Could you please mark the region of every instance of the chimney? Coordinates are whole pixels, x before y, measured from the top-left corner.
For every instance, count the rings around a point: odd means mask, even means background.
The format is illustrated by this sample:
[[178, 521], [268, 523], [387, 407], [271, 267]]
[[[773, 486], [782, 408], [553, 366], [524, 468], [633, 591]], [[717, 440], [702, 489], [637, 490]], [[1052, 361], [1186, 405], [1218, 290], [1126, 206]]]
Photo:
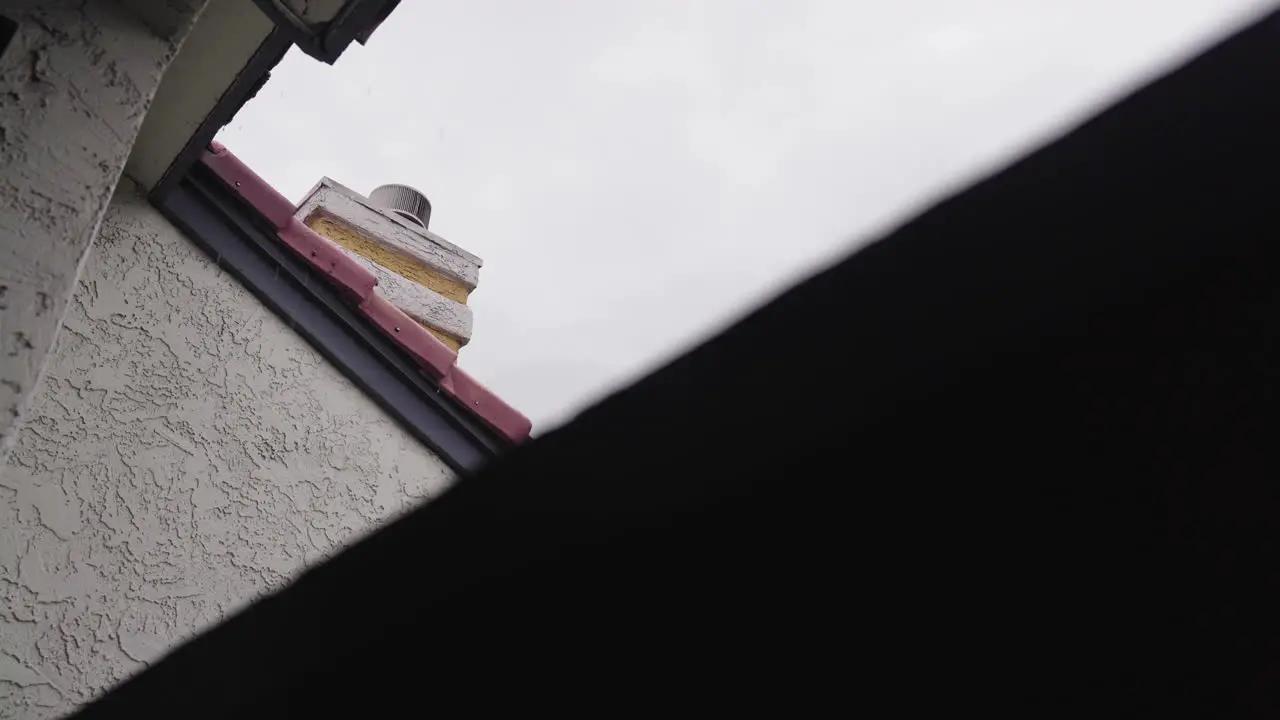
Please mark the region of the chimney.
[[377, 187], [366, 197], [326, 177], [311, 190], [296, 210], [295, 217], [308, 227], [335, 243], [377, 275], [380, 290], [390, 301], [456, 351], [471, 339], [472, 315], [466, 301], [477, 284], [481, 259], [428, 230], [432, 207], [424, 193], [404, 185], [390, 184]]

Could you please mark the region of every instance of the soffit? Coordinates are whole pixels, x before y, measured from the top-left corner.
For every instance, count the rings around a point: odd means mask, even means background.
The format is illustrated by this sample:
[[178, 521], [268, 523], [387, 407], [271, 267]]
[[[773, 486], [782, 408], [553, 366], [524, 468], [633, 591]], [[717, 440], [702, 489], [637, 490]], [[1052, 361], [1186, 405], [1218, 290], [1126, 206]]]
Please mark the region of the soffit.
[[[276, 26], [251, 0], [210, 0], [163, 79], [140, 131], [125, 171], [148, 190], [154, 188], [174, 161]], [[287, 0], [284, 4], [309, 23], [322, 23], [333, 19], [343, 8], [345, 0]]]

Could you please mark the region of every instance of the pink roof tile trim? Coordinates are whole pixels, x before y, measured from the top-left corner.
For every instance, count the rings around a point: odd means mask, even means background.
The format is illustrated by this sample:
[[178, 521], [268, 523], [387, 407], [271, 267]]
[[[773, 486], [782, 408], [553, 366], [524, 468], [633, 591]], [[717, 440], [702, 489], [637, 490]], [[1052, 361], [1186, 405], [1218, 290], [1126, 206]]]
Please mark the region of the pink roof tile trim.
[[441, 380], [441, 389], [465, 405], [478, 415], [488, 419], [491, 425], [506, 427], [518, 432], [520, 438], [527, 438], [532, 428], [531, 421], [517, 410], [502, 400], [465, 372], [456, 366]]
[[454, 369], [457, 359], [456, 353], [380, 294], [373, 294], [359, 305], [359, 310], [384, 332], [403, 346], [434, 379], [443, 379]]
[[521, 443], [529, 437], [533, 425], [527, 417], [503, 401], [456, 365], [456, 353], [376, 291], [376, 277], [357, 261], [348, 256], [329, 240], [309, 229], [294, 217], [294, 206], [221, 144], [214, 142], [202, 155], [202, 162], [238, 194], [276, 226], [279, 239], [357, 300], [357, 309], [409, 353], [430, 376], [438, 380], [440, 389], [457, 400], [490, 427], [512, 442]]
[[202, 156], [203, 163], [273, 223], [277, 229], [285, 229], [293, 218], [294, 204], [272, 187], [223, 146], [215, 141]]
[[277, 236], [293, 250], [327, 275], [337, 284], [360, 301], [364, 301], [375, 296], [374, 288], [379, 283], [374, 273], [361, 264], [349, 262], [345, 253], [331, 242], [306, 226], [299, 220], [292, 217], [288, 226], [278, 231]]

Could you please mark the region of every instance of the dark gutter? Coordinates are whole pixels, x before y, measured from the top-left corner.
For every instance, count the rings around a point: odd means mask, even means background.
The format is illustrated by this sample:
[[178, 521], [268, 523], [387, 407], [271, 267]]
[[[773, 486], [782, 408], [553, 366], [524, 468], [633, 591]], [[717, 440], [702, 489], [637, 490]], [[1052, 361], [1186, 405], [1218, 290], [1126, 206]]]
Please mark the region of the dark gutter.
[[155, 203], [161, 212], [301, 335], [408, 430], [459, 473], [473, 473], [511, 445], [437, 388], [407, 353], [354, 310], [325, 278], [275, 239], [275, 230], [263, 216], [224, 186], [206, 167], [197, 164]]

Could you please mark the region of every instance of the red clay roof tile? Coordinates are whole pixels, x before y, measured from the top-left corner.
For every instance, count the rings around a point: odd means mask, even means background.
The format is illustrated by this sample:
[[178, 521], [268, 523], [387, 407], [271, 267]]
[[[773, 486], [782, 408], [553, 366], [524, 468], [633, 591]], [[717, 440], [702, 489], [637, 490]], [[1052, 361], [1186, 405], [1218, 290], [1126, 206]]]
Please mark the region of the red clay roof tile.
[[374, 294], [378, 281], [373, 272], [359, 263], [350, 262], [350, 258], [338, 247], [295, 218], [291, 218], [289, 224], [277, 232], [278, 237], [294, 251], [328, 276], [336, 284], [360, 301], [364, 301]]
[[380, 294], [375, 293], [359, 305], [359, 310], [386, 334], [406, 349], [433, 378], [438, 380], [446, 377], [456, 364], [457, 355], [437, 338]]
[[221, 144], [214, 142], [202, 156], [203, 163], [273, 223], [276, 228], [285, 229], [293, 218], [294, 207], [293, 203], [267, 183]]

